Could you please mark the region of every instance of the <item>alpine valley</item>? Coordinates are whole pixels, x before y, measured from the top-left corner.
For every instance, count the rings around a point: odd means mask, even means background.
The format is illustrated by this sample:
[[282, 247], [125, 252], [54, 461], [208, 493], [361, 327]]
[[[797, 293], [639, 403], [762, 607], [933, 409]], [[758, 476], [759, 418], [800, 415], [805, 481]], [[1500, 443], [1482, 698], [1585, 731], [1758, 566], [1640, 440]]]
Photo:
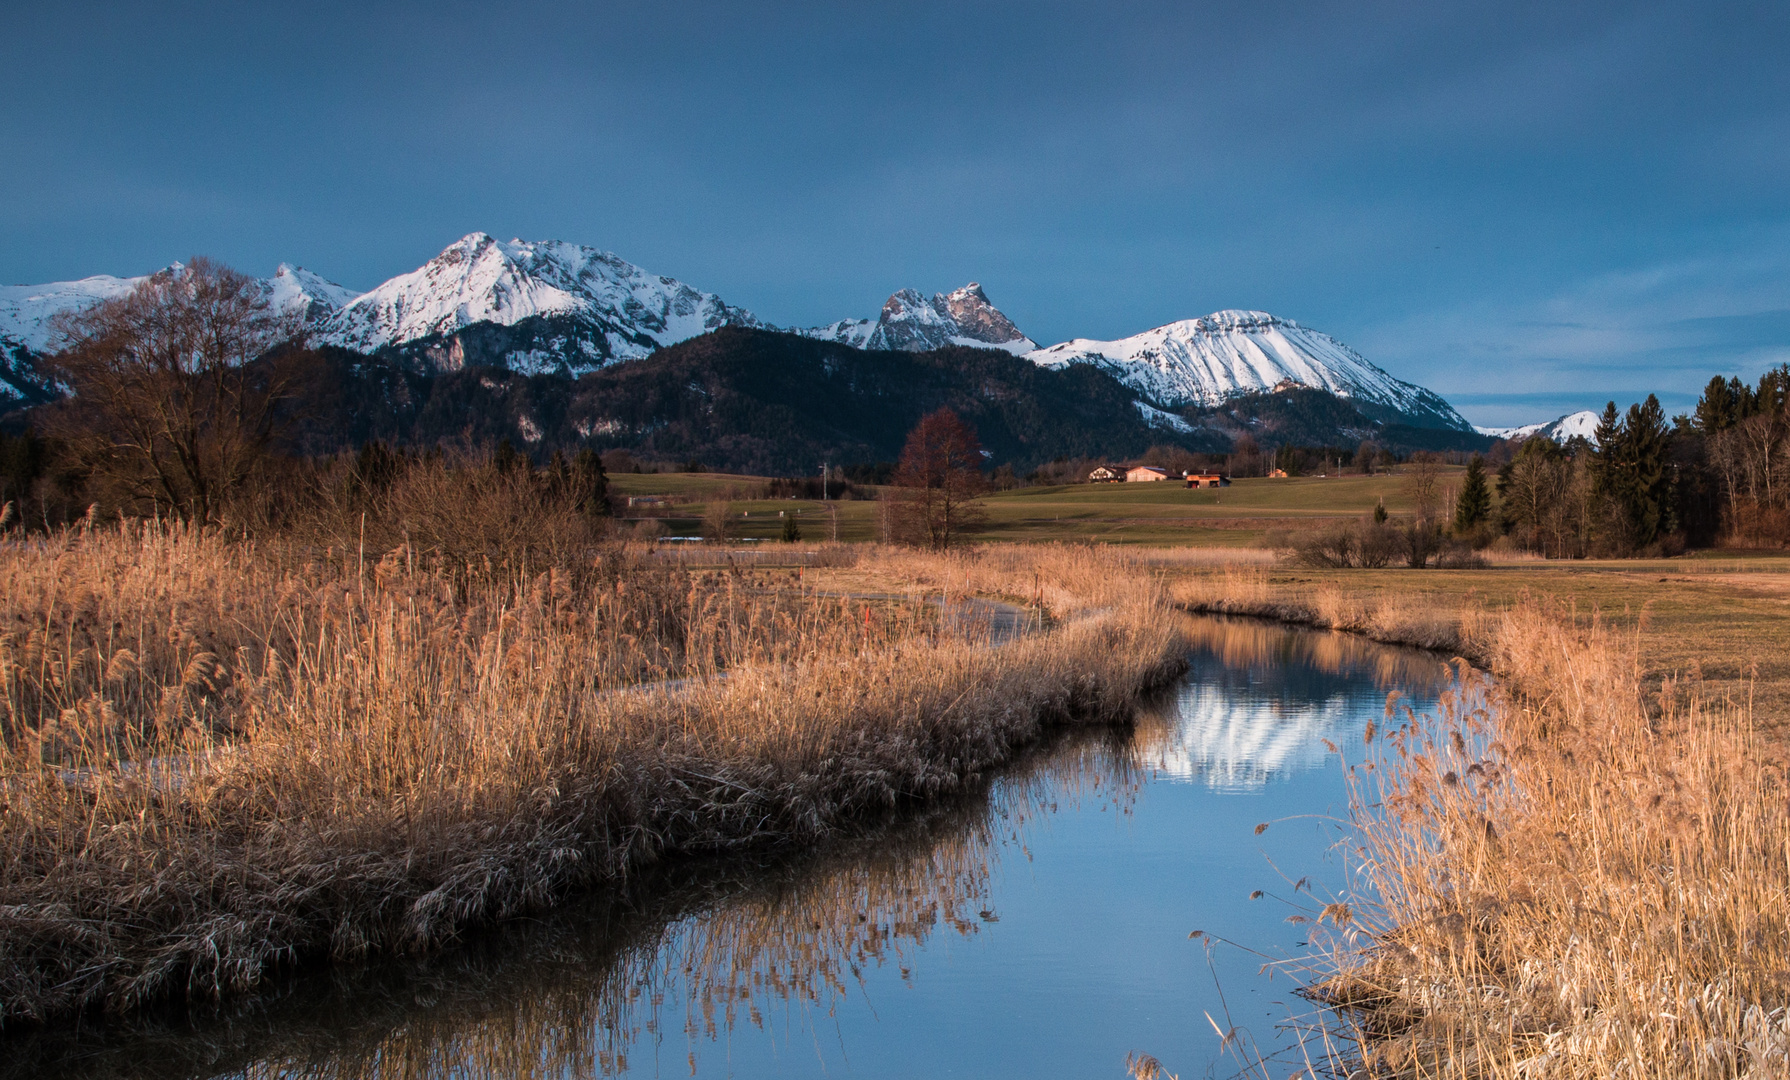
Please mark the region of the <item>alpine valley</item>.
[[[271, 307], [285, 314], [315, 368], [300, 408], [296, 450], [331, 453], [374, 438], [409, 444], [506, 440], [529, 451], [629, 448], [639, 456], [759, 473], [800, 473], [824, 461], [892, 461], [917, 417], [947, 404], [977, 426], [992, 462], [1022, 470], [1058, 457], [1132, 457], [1159, 443], [1212, 454], [1227, 452], [1246, 436], [1258, 445], [1352, 446], [1366, 438], [1396, 449], [1476, 449], [1491, 445], [1495, 433], [1477, 431], [1436, 393], [1395, 378], [1334, 338], [1266, 312], [1229, 310], [1161, 326], [1119, 341], [1074, 340], [1042, 349], [993, 304], [978, 283], [930, 296], [905, 288], [891, 296], [875, 319], [845, 319], [817, 328], [783, 328], [676, 279], [649, 273], [608, 252], [564, 242], [499, 241], [473, 232], [418, 268], [358, 294], [302, 268], [284, 264], [262, 284]], [[143, 279], [100, 276], [48, 285], [0, 287], [0, 406], [7, 428], [28, 427], [34, 408], [52, 407], [60, 392], [44, 360], [63, 345], [56, 316], [127, 292]]]

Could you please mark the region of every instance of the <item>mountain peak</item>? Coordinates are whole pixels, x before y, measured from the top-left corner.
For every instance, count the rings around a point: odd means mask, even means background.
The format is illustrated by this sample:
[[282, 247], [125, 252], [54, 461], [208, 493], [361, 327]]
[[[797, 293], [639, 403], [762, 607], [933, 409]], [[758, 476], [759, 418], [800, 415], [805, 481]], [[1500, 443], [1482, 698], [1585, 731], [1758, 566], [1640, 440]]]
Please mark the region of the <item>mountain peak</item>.
[[1506, 428], [1475, 427], [1480, 434], [1502, 439], [1517, 440], [1539, 436], [1551, 439], [1563, 445], [1575, 437], [1582, 437], [1593, 444], [1597, 444], [1596, 431], [1601, 418], [1596, 411], [1582, 410], [1558, 418], [1552, 421]]
[[[488, 233], [472, 231], [417, 270], [392, 279], [347, 304], [320, 329], [319, 340], [368, 353], [417, 341], [438, 342], [481, 322], [509, 328], [528, 321], [527, 345], [503, 346], [503, 361], [520, 370], [586, 371], [617, 359], [644, 357], [657, 348], [729, 324], [763, 326], [755, 316], [671, 278], [650, 274], [607, 251], [560, 241], [498, 241]], [[443, 348], [429, 354], [436, 363], [463, 364], [464, 352]]]
[[864, 349], [881, 349], [919, 352], [956, 345], [984, 348], [998, 348], [1018, 355], [1038, 347], [989, 301], [980, 284], [972, 282], [948, 294], [938, 292], [929, 298], [913, 288], [901, 288], [887, 299], [877, 320], [849, 319], [825, 326], [795, 331], [807, 337], [840, 342]]
[[1094, 363], [1161, 405], [1212, 407], [1240, 395], [1303, 387], [1321, 390], [1352, 401], [1397, 422], [1470, 431], [1468, 423], [1432, 391], [1398, 380], [1334, 338], [1267, 312], [1228, 308], [1199, 318], [1180, 320], [1116, 341], [1078, 339], [1027, 354], [1038, 364], [1052, 368], [1074, 363]]
[[282, 262], [277, 268], [273, 277], [264, 282], [270, 304], [279, 314], [295, 316], [308, 325], [319, 323], [352, 301], [358, 294], [304, 268]]

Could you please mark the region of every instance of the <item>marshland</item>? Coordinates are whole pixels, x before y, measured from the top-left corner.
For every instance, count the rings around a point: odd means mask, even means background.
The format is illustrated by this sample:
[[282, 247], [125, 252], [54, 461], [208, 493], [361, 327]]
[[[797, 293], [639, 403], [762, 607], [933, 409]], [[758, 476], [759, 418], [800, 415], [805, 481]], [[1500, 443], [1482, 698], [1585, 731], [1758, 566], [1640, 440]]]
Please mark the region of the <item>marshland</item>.
[[[1687, 644], [1688, 611], [1720, 595], [1743, 626], [1782, 604], [1771, 561], [1679, 566], [1668, 590], [1636, 563], [1558, 571], [1526, 563], [1423, 577], [1300, 569], [1190, 552], [1018, 546], [940, 555], [863, 545], [746, 556], [662, 559], [626, 542], [603, 547], [584, 568], [454, 570], [416, 549], [247, 543], [173, 523], [91, 524], [6, 545], [5, 1024], [19, 1061], [53, 1072], [97, 1052], [130, 1076], [141, 1045], [232, 1046], [240, 1067], [376, 1075], [423, 1016], [389, 1004], [394, 985], [440, 986], [444, 971], [476, 972], [429, 1010], [420, 1060], [447, 1069], [451, 1051], [626, 1072], [684, 1021], [619, 985], [643, 966], [677, 982], [673, 1006], [707, 1016], [734, 975], [691, 979], [678, 959], [692, 948], [771, 995], [679, 1039], [700, 1062], [755, 1053], [741, 1017], [794, 1008], [798, 1033], [831, 1009], [867, 1057], [892, 1031], [855, 1013], [890, 977], [948, 1005], [953, 940], [993, 951], [977, 995], [1020, 969], [1049, 984], [1053, 904], [1163, 897], [1107, 919], [1175, 933], [1183, 955], [1144, 959], [1176, 1019], [1115, 1028], [1169, 1065], [1370, 1062], [1377, 1075], [1606, 1075], [1626, 1060], [1638, 1075], [1739, 1075], [1781, 1063], [1786, 879], [1781, 752], [1769, 721], [1773, 660], [1724, 653], [1720, 627]], [[1314, 697], [1317, 727], [1290, 723], [1284, 685], [1253, 715], [1226, 689], [1306, 669], [1350, 673], [1364, 689]], [[1061, 867], [1024, 897], [998, 890], [1061, 829], [1074, 838]], [[1160, 836], [1101, 864], [1087, 853], [1115, 843], [1075, 822], [1107, 812]], [[828, 941], [788, 939], [810, 888], [829, 889]], [[927, 880], [924, 919], [905, 908], [874, 900], [890, 881]], [[597, 964], [570, 989], [528, 972], [547, 954], [561, 973]], [[520, 1011], [527, 1039], [493, 1034], [491, 1009]], [[1260, 998], [1277, 1004], [1225, 1024], [1219, 1009]], [[1206, 801], [1159, 811], [1179, 783]], [[1185, 612], [1246, 618], [1220, 633]], [[1686, 647], [1705, 658], [1695, 671], [1671, 666]], [[99, 1048], [64, 1033], [78, 1014]], [[274, 1035], [242, 1028], [269, 1007]], [[1135, 933], [1093, 938], [1120, 955]], [[569, 993], [571, 1013], [538, 1011]], [[788, 1032], [771, 1060], [790, 1067]]]

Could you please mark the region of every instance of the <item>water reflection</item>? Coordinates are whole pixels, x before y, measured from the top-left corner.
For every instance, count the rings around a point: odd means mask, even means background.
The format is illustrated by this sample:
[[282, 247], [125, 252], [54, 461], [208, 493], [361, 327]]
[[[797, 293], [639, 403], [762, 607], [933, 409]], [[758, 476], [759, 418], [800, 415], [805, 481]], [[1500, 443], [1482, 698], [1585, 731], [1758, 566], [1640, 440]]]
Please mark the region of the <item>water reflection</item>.
[[[1387, 690], [1432, 697], [1447, 675], [1435, 657], [1243, 621], [1193, 620], [1190, 677], [1127, 730], [1069, 732], [996, 778], [983, 793], [811, 854], [708, 860], [666, 868], [606, 897], [482, 936], [439, 956], [297, 976], [264, 999], [207, 1017], [173, 1016], [8, 1037], [0, 1043], [0, 1077], [543, 1077], [635, 1075], [887, 1075], [1118, 1071], [1124, 1050], [1139, 1045], [1168, 1059], [1214, 1055], [1216, 1041], [1200, 1024], [1211, 977], [1185, 937], [1196, 925], [1268, 948], [1297, 945], [1279, 913], [1249, 905], [1247, 876], [1261, 870], [1263, 850], [1248, 826], [1275, 813], [1324, 808], [1341, 794], [1340, 776], [1285, 785], [1269, 781], [1327, 765], [1323, 737], [1339, 742], [1379, 712]], [[1274, 832], [1280, 863], [1321, 861], [1326, 843]], [[1254, 959], [1223, 977], [1259, 981]], [[1159, 775], [1201, 783], [1150, 784]], [[1182, 1060], [1183, 1076], [1203, 1062]]]
[[1155, 769], [1178, 778], [1198, 780], [1222, 791], [1258, 789], [1273, 779], [1311, 770], [1324, 764], [1332, 750], [1360, 732], [1363, 711], [1380, 706], [1392, 690], [1422, 700], [1435, 698], [1452, 683], [1453, 672], [1433, 654], [1384, 646], [1336, 632], [1289, 632], [1283, 627], [1252, 620], [1204, 619], [1193, 622], [1189, 675], [1178, 688], [1165, 730], [1156, 732], [1138, 749]]
[[381, 1078], [610, 1076], [642, 1071], [698, 1075], [702, 1058], [746, 1028], [780, 1039], [776, 1020], [823, 1017], [858, 988], [866, 970], [894, 965], [907, 977], [911, 954], [939, 935], [974, 936], [995, 920], [988, 890], [1003, 848], [1016, 843], [1030, 819], [1093, 799], [1123, 811], [1142, 780], [1128, 731], [1082, 731], [1068, 733], [996, 779], [980, 797], [925, 811], [812, 857], [728, 858], [681, 864], [640, 878], [622, 892], [474, 938], [465, 947], [419, 961], [373, 964], [296, 977], [259, 1001], [201, 1017], [185, 1014], [86, 1025], [81, 1030], [14, 1033], [0, 1045], [0, 1078], [49, 1077], [376, 1077]]

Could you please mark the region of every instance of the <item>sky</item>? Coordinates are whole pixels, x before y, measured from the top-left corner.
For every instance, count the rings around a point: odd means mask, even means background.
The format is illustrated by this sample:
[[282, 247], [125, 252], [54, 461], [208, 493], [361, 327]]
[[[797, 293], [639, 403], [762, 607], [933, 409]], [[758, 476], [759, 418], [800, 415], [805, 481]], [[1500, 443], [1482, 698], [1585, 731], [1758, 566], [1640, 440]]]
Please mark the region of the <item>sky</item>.
[[467, 232], [588, 243], [711, 292], [780, 326], [873, 316], [894, 289], [948, 290], [973, 279], [1035, 341], [1119, 337], [1223, 308], [1263, 309], [1333, 334], [1397, 376], [1438, 390], [1477, 424], [1517, 424], [1657, 392], [1670, 411], [1688, 408], [1712, 373], [1755, 378], [1790, 349], [1790, 5], [1535, 3], [751, 3], [104, 4], [0, 2], [0, 283], [144, 273], [199, 253], [262, 276], [288, 261], [360, 290], [416, 267]]

